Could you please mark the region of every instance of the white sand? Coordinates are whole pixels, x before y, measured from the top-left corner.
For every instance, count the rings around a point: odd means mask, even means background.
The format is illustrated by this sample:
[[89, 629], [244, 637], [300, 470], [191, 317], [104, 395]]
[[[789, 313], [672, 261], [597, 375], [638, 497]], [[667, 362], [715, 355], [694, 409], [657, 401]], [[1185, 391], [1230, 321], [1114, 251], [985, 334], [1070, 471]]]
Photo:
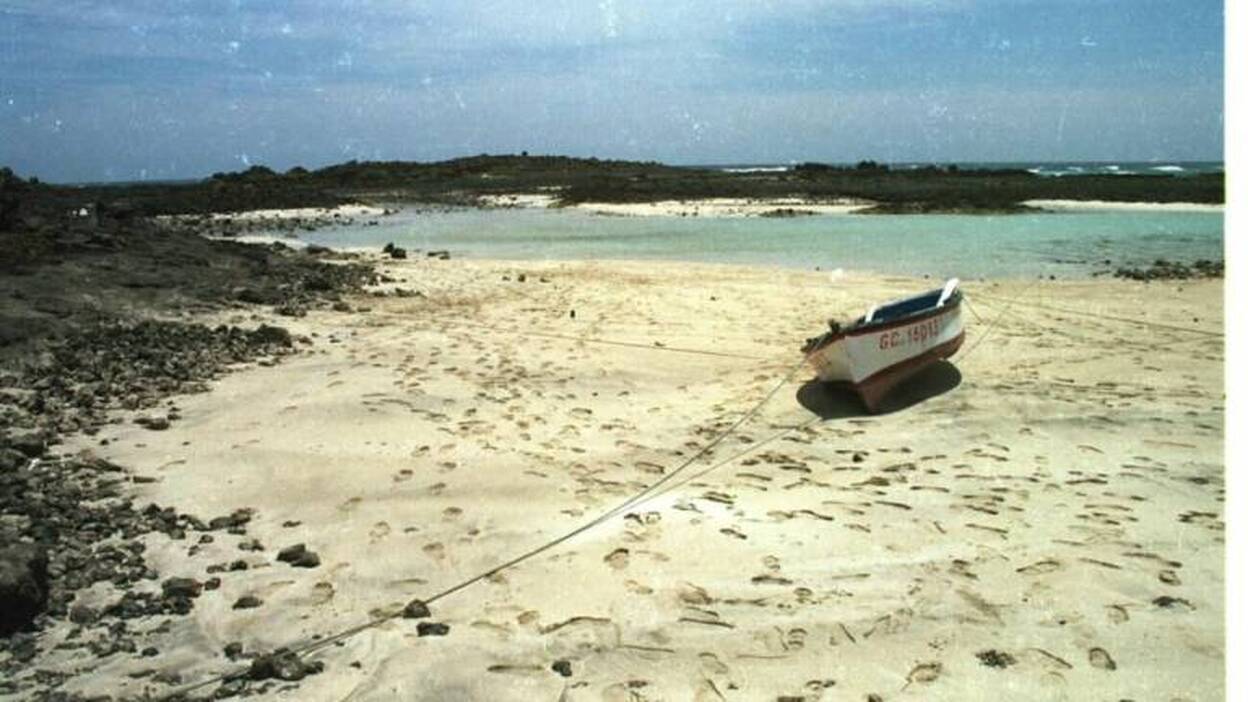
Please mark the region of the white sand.
[[849, 214], [871, 206], [869, 202], [850, 200], [831, 202], [812, 201], [801, 198], [772, 198], [768, 199], [738, 198], [714, 198], [691, 200], [672, 200], [641, 203], [578, 203], [575, 208], [603, 215], [644, 217], [649, 216], [672, 217], [678, 216], [709, 217], [741, 217], [758, 216], [781, 210], [795, 210], [801, 213], [816, 214]]
[[[1224, 696], [1221, 282], [1141, 283], [1103, 281], [970, 283], [971, 310], [1002, 324], [980, 345], [985, 326], [967, 313], [970, 341], [955, 360], [961, 384], [892, 414], [863, 417], [851, 400], [807, 385], [804, 370], [713, 456], [749, 453], [554, 550], [434, 604], [434, 618], [452, 626], [447, 637], [417, 637], [415, 621], [396, 619], [318, 654], [328, 669], [275, 700], [773, 700], [785, 696], [814, 700], [1013, 700], [1213, 700]], [[802, 337], [818, 333], [827, 317], [859, 314], [868, 304], [931, 284], [903, 278], [668, 263], [556, 263], [411, 260], [386, 263], [389, 272], [426, 298], [357, 298], [370, 312], [322, 313], [278, 322], [317, 337], [309, 350], [274, 367], [253, 367], [220, 380], [211, 393], [178, 399], [183, 418], [161, 433], [122, 423], [76, 443], [158, 480], [134, 487], [140, 498], [209, 518], [246, 506], [258, 510], [249, 531], [267, 550], [245, 554], [223, 531], [197, 555], [158, 534], [148, 551], [163, 574], [205, 578], [207, 565], [243, 558], [254, 564], [198, 599], [192, 616], [176, 619], [159, 659], [119, 656], [95, 674], [72, 679], [65, 689], [136, 697], [148, 683], [125, 674], [155, 666], [193, 680], [232, 669], [220, 652], [230, 640], [256, 651], [335, 631], [447, 587], [588, 520], [669, 471], [764, 396], [795, 362]], [[278, 549], [299, 541], [321, 554], [321, 567], [304, 571], [273, 561]], [[259, 609], [232, 611], [230, 604], [247, 592], [265, 600]], [[1004, 668], [985, 666], [976, 655], [993, 649], [1009, 655]], [[572, 662], [568, 679], [549, 669], [560, 658]], [[1141, 326], [1116, 318], [1171, 324], [1172, 329]], [[910, 391], [939, 389], [933, 375]], [[803, 402], [824, 407], [822, 421]]]
[[1165, 203], [1147, 202], [1122, 202], [1091, 200], [1058, 200], [1037, 199], [1024, 201], [1022, 205], [1057, 211], [1104, 211], [1108, 210], [1141, 211], [1207, 212], [1224, 212], [1224, 204], [1170, 202]]
[[484, 207], [529, 209], [538, 208], [548, 208], [554, 206], [558, 199], [558, 195], [544, 194], [529, 194], [517, 193], [515, 194], [483, 195], [478, 198], [478, 203]]
[[[347, 204], [331, 208], [323, 207], [272, 209], [262, 209], [239, 212], [212, 213], [209, 217], [214, 220], [232, 220], [239, 221], [338, 218], [374, 217], [383, 216], [387, 210], [379, 207], [355, 204]], [[197, 215], [161, 215], [156, 219], [193, 219]]]

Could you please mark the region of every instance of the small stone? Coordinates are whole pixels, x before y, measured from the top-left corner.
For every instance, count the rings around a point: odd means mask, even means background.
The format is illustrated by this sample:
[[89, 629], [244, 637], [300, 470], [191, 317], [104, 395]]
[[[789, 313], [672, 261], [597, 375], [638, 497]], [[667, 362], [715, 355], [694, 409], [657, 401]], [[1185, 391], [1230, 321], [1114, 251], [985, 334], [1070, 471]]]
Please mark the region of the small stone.
[[301, 543], [286, 547], [280, 550], [277, 556], [278, 561], [290, 563], [299, 558], [307, 552], [306, 544]]
[[281, 549], [277, 557], [278, 561], [286, 562], [295, 567], [312, 568], [320, 565], [320, 560], [318, 555], [314, 552], [307, 550], [306, 545], [301, 543]]
[[322, 662], [304, 662], [293, 652], [280, 649], [272, 653], [260, 656], [253, 660], [247, 675], [252, 681], [257, 681], [275, 678], [286, 681], [297, 681], [309, 675], [321, 672], [324, 667]]
[[240, 695], [246, 688], [248, 680], [244, 678], [236, 678], [224, 681], [216, 690], [213, 694], [213, 699], [225, 699]]
[[135, 420], [135, 423], [145, 427], [150, 430], [157, 431], [165, 430], [169, 428], [170, 424], [169, 420], [165, 417], [157, 416], [151, 417], [141, 417]]
[[230, 660], [234, 660], [242, 654], [244, 649], [242, 642], [231, 642], [226, 645], [223, 650], [224, 655]]
[[566, 660], [557, 660], [552, 664], [551, 669], [564, 677], [572, 677], [572, 666], [570, 661]]
[[73, 605], [69, 613], [69, 618], [71, 622], [84, 626], [92, 624], [98, 619], [98, 612], [93, 608], [83, 604]]
[[426, 604], [421, 599], [414, 599], [405, 606], [402, 615], [404, 618], [413, 619], [426, 618], [432, 615]]
[[1008, 653], [992, 649], [981, 651], [975, 654], [982, 664], [988, 667], [1003, 668], [1013, 665], [1016, 661], [1014, 657]]
[[260, 607], [263, 603], [263, 601], [257, 597], [250, 595], [246, 595], [239, 598], [233, 605], [233, 609], [248, 609]]
[[162, 584], [162, 594], [167, 598], [179, 597], [190, 598], [194, 598], [199, 596], [202, 590], [202, 584], [195, 579], [182, 577], [176, 577], [165, 580]]
[[431, 622], [420, 622], [417, 627], [418, 636], [446, 636], [449, 632], [449, 625], [443, 623]]

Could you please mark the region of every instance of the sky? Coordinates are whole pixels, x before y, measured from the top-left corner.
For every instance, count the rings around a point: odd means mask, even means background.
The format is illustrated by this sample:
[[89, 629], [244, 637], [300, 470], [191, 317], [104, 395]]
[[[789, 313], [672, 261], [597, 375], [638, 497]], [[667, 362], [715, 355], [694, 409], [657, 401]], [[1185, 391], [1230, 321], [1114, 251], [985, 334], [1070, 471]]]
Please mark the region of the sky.
[[1222, 160], [1223, 149], [1223, 4], [1212, 0], [440, 0], [0, 0], [0, 165], [51, 182], [197, 178], [260, 164], [280, 170], [358, 160], [439, 160], [482, 153], [532, 153], [700, 164], [881, 161], [886, 162]]

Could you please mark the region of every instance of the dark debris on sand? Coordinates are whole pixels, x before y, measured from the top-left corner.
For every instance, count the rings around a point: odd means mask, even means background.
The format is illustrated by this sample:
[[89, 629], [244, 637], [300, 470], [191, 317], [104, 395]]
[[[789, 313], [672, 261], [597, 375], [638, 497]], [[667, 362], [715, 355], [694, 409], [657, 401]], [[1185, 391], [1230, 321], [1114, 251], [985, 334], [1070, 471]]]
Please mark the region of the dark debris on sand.
[[1149, 267], [1119, 267], [1113, 272], [1113, 277], [1146, 282], [1156, 280], [1218, 279], [1224, 277], [1224, 262], [1201, 259], [1190, 264], [1162, 259], [1157, 259]]
[[[45, 646], [84, 651], [95, 657], [82, 662], [77, 674], [89, 674], [98, 659], [118, 655], [149, 657], [160, 652], [158, 637], [168, 629], [169, 618], [184, 615], [220, 585], [219, 577], [200, 581], [181, 573], [160, 574], [146, 561], [144, 536], [155, 533], [187, 544], [212, 542], [212, 530], [244, 535], [252, 513], [244, 509], [206, 521], [171, 508], [136, 502], [130, 486], [148, 479], [89, 453], [67, 455], [54, 452], [63, 435], [96, 432], [106, 424], [129, 420], [158, 431], [180, 419], [172, 395], [205, 391], [209, 382], [240, 362], [275, 361], [296, 351], [298, 340], [280, 326], [209, 326], [183, 320], [197, 312], [264, 305], [292, 314], [331, 303], [377, 278], [370, 268], [353, 262], [330, 262], [283, 247], [212, 241], [190, 231], [169, 231], [121, 206], [93, 205], [86, 216], [25, 206], [19, 192], [0, 182], [0, 385], [0, 635], [0, 696], [15, 694], [36, 699], [74, 699], [57, 691], [68, 676], [40, 668]], [[120, 594], [112, 601], [90, 605], [75, 601], [78, 592], [98, 582], [110, 582]], [[69, 638], [54, 644], [40, 639], [40, 632], [60, 621], [70, 625]], [[308, 550], [298, 565], [310, 566], [316, 555]], [[143, 413], [138, 419], [123, 420], [120, 412]], [[155, 673], [153, 681], [177, 682]], [[165, 619], [153, 629], [152, 617]]]

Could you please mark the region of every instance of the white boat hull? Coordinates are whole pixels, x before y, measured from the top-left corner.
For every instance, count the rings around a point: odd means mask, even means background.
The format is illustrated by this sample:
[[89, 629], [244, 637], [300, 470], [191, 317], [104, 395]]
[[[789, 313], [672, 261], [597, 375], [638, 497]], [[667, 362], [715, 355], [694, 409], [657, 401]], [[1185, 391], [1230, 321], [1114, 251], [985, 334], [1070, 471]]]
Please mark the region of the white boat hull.
[[959, 301], [909, 318], [878, 325], [866, 325], [841, 333], [810, 353], [809, 359], [821, 381], [849, 385], [862, 399], [869, 410], [875, 411], [884, 397], [896, 386], [928, 366], [953, 355], [961, 345], [965, 337]]

